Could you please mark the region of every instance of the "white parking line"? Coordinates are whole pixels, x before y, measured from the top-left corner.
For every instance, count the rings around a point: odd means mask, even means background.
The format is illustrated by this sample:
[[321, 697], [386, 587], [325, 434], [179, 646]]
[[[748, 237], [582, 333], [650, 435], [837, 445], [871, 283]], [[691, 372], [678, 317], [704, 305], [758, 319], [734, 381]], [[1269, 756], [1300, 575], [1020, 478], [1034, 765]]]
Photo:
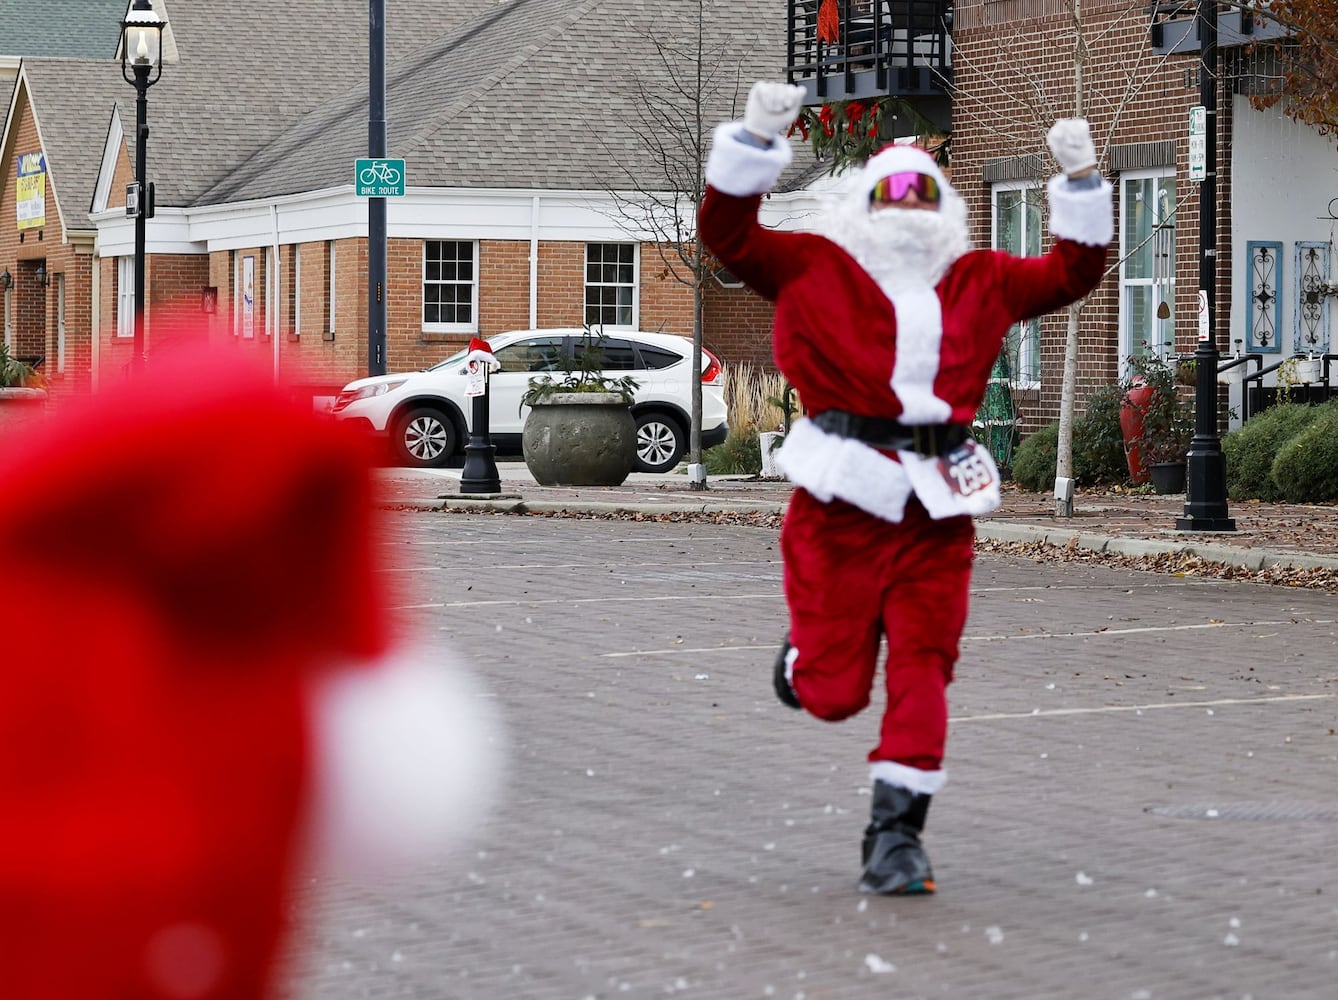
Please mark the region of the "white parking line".
[[1301, 624], [1326, 625], [1333, 624], [1333, 620], [1301, 619], [1290, 619], [1275, 621], [1217, 622], [1162, 626], [1148, 626], [1120, 629], [1105, 628], [1079, 631], [1015, 633], [992, 635], [966, 635], [962, 637], [962, 642], [990, 642], [1020, 640], [1107, 637], [1209, 629], [1267, 627]]
[[616, 597], [604, 596], [588, 598], [563, 598], [547, 599], [463, 601], [394, 606], [393, 610], [488, 607], [536, 607], [548, 605], [574, 605], [608, 603], [678, 602], [756, 600], [768, 599], [783, 600], [783, 595], [777, 593], [760, 594], [719, 595], [707, 594], [683, 595], [661, 595], [642, 597]]
[[961, 723], [1069, 716], [1153, 711], [1171, 709], [1202, 708], [1284, 702], [1297, 702], [1338, 698], [1338, 694], [1286, 695], [1252, 698], [1219, 699], [1207, 701], [1154, 703], [1128, 706], [1108, 706], [1043, 710], [1035, 709], [1029, 712], [1011, 713], [993, 713], [963, 716], [950, 716], [949, 723]]

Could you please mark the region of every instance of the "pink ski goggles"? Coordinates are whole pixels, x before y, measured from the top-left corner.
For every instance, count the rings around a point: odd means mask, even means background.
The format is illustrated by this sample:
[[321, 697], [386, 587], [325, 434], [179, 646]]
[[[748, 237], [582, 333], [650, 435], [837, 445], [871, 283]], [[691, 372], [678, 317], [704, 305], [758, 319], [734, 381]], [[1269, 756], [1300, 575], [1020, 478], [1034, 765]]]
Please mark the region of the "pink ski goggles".
[[940, 187], [935, 178], [929, 175], [912, 171], [905, 171], [891, 174], [882, 178], [875, 183], [870, 195], [870, 203], [874, 205], [888, 205], [901, 202], [912, 189], [922, 202], [937, 204], [941, 200]]

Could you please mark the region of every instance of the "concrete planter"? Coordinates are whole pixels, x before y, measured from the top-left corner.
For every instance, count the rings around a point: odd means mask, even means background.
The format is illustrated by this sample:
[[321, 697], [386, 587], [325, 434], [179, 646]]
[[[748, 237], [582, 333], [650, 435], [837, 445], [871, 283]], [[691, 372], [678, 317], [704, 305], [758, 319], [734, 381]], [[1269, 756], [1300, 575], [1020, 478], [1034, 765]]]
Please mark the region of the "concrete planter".
[[11, 387], [0, 388], [0, 437], [10, 435], [38, 422], [45, 416], [48, 396], [44, 389]]
[[540, 485], [619, 486], [636, 465], [637, 426], [627, 403], [617, 393], [558, 393], [536, 400], [532, 405], [522, 432], [522, 445], [525, 462]]

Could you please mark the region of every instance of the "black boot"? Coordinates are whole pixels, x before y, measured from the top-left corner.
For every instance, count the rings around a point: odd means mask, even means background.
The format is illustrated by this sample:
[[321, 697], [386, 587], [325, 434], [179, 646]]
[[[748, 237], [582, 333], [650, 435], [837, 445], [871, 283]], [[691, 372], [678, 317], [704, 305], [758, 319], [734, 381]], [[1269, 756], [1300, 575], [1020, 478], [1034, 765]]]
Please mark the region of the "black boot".
[[879, 780], [874, 783], [871, 821], [866, 829], [863, 844], [864, 871], [859, 884], [859, 891], [882, 894], [925, 894], [935, 892], [936, 888], [928, 857], [919, 843], [931, 797]]
[[786, 658], [792, 647], [787, 633], [783, 640], [782, 646], [774, 665], [774, 687], [779, 700], [786, 705], [797, 710], [802, 708], [800, 703], [788, 680]]

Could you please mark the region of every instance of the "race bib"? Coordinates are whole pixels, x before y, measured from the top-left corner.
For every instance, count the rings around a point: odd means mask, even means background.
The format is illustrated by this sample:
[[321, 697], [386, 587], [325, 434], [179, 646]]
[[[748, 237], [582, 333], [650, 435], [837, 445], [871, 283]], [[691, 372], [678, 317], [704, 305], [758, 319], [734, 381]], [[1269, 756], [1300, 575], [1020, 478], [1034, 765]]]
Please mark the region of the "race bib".
[[960, 446], [945, 456], [938, 457], [936, 463], [938, 472], [953, 495], [965, 498], [996, 485], [996, 474], [994, 465], [974, 440], [969, 439]]

